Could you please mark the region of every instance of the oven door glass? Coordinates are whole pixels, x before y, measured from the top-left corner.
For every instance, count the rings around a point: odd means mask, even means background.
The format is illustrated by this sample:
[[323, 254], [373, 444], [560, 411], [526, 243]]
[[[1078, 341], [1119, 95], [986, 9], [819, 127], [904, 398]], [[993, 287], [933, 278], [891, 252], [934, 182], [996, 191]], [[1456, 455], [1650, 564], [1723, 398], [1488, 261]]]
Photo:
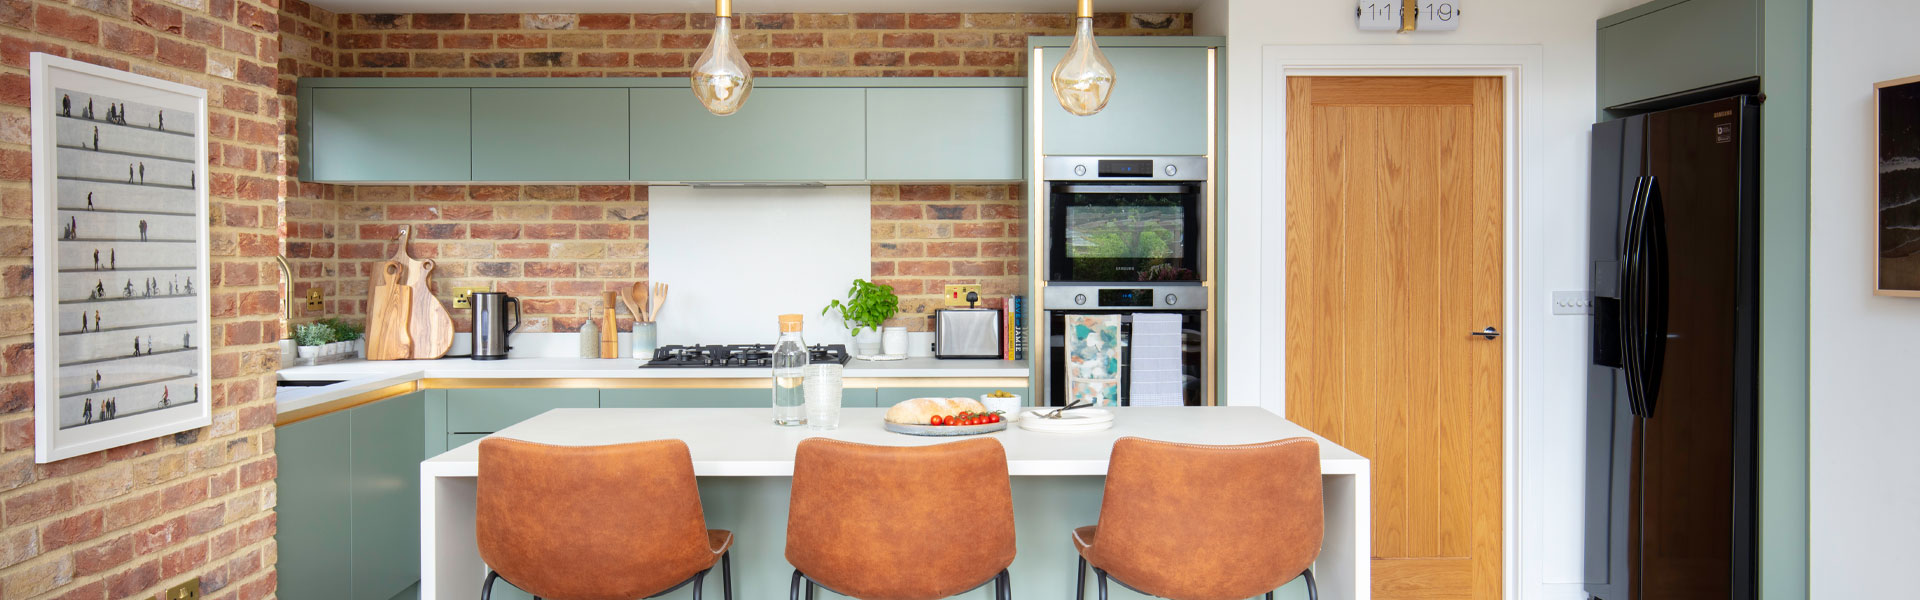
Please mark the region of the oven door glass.
[[1158, 282], [1199, 280], [1199, 186], [1195, 184], [1096, 184], [1058, 183], [1052, 189], [1050, 280], [1055, 281], [1094, 282]]

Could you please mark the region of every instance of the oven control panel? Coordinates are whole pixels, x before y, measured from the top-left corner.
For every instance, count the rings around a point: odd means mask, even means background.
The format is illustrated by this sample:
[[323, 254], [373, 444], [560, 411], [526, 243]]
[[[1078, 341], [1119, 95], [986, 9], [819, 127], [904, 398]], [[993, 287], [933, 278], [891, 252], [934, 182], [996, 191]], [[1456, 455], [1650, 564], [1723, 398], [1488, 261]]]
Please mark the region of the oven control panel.
[[1045, 288], [1044, 309], [1052, 310], [1204, 310], [1206, 306], [1206, 287], [1198, 285], [1144, 286], [1132, 287], [1110, 285], [1092, 286], [1062, 285], [1050, 285]]
[[1207, 181], [1207, 158], [1195, 156], [1161, 157], [1118, 157], [1050, 156], [1044, 159], [1043, 170], [1044, 178], [1049, 181], [1100, 181], [1115, 182], [1138, 181]]

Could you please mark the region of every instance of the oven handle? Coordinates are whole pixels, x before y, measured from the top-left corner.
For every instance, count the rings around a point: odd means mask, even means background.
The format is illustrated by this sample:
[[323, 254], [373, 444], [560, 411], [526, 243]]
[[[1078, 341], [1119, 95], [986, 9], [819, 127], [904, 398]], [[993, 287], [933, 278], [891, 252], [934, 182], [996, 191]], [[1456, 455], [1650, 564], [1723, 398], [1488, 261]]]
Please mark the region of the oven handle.
[[1173, 194], [1187, 192], [1187, 186], [1177, 185], [1085, 185], [1076, 184], [1059, 186], [1058, 190], [1070, 193], [1101, 194], [1165, 193]]

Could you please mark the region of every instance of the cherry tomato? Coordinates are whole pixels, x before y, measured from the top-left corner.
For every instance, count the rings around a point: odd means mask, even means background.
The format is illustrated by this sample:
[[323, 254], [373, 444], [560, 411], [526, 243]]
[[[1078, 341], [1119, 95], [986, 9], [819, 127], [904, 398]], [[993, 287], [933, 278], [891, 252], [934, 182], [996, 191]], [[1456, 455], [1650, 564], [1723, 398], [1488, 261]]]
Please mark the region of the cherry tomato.
[[1002, 420], [1000, 416], [996, 414], [989, 417], [989, 423], [998, 423]]
[[940, 415], [936, 415], [932, 417], [930, 425], [935, 426], [939, 426], [943, 425], [944, 418]]

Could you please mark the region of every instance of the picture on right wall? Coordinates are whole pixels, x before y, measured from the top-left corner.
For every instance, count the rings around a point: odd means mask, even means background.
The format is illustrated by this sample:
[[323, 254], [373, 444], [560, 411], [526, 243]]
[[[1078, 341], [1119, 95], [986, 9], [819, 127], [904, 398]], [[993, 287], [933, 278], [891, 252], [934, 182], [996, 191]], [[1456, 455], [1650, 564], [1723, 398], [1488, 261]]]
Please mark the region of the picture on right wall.
[[1876, 84], [1877, 201], [1878, 205], [1876, 294], [1892, 296], [1920, 297], [1920, 76]]

